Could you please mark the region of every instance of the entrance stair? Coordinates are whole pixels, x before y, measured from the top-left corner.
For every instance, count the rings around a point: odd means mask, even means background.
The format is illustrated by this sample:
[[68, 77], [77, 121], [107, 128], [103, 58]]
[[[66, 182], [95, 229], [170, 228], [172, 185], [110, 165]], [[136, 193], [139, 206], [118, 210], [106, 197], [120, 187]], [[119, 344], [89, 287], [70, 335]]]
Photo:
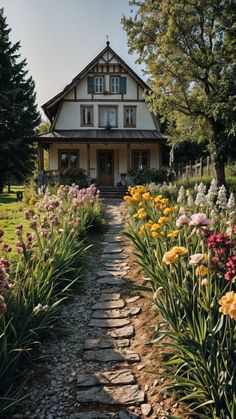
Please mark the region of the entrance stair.
[[124, 195], [125, 195], [127, 191], [127, 187], [119, 186], [121, 187], [106, 186], [102, 186], [97, 188], [100, 190], [100, 194], [101, 198], [106, 199], [122, 199]]

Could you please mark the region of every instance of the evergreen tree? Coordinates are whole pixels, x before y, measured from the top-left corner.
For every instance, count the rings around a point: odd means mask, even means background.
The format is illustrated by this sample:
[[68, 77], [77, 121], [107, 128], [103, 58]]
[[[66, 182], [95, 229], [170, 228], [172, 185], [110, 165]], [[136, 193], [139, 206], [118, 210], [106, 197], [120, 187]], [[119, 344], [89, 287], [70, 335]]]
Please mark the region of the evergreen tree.
[[224, 165], [229, 156], [236, 147], [236, 110], [235, 106], [236, 88], [235, 78], [236, 72], [236, 0], [133, 0], [129, 2], [133, 7], [133, 13], [132, 17], [122, 19], [123, 25], [127, 32], [130, 51], [136, 51], [139, 55], [139, 62], [145, 62], [153, 93], [147, 95], [151, 108], [165, 117], [168, 121], [168, 133], [172, 143], [190, 139], [207, 141], [209, 151], [213, 157], [218, 183], [225, 183]]
[[26, 60], [20, 60], [20, 55], [19, 53], [20, 45], [19, 41], [13, 45], [9, 39], [10, 30], [6, 22], [3, 9], [0, 9], [0, 193], [5, 184], [12, 180], [22, 182], [25, 178], [31, 174], [34, 168], [36, 150], [32, 142], [32, 137], [35, 133], [34, 129], [40, 123], [40, 118], [35, 101], [36, 100], [35, 85], [31, 77], [27, 76], [28, 72], [26, 68]]

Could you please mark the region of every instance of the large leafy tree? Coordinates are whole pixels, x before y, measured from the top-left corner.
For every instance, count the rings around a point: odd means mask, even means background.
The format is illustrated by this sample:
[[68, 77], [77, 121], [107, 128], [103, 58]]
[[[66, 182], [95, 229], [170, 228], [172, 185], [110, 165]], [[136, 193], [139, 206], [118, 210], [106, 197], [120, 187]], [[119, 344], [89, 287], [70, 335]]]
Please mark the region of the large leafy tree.
[[146, 66], [146, 71], [149, 75], [152, 92], [147, 92], [147, 98], [153, 111], [161, 114], [168, 122], [168, 134], [172, 143], [190, 139], [207, 141], [209, 151], [213, 157], [217, 179], [219, 184], [225, 183], [224, 165], [226, 160], [236, 147], [236, 85], [235, 81], [236, 73], [236, 0], [133, 0], [129, 3], [133, 8], [131, 17], [123, 17], [122, 22], [127, 34], [130, 51], [136, 51], [139, 55], [139, 62], [144, 62]]
[[35, 86], [32, 78], [27, 76], [26, 60], [20, 60], [20, 56], [19, 52], [20, 46], [19, 42], [12, 44], [9, 38], [10, 30], [7, 25], [3, 9], [0, 9], [0, 193], [5, 184], [12, 180], [22, 182], [27, 176], [31, 174], [34, 168], [35, 154], [35, 149], [31, 139], [34, 134], [34, 130], [39, 123], [40, 119], [36, 106], [35, 99]]

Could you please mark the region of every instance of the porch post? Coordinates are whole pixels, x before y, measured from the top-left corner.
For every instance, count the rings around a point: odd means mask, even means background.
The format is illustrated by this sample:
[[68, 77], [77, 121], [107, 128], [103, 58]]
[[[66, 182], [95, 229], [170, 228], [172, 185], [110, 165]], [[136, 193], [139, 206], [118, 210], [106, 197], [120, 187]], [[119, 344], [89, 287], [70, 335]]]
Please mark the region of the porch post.
[[90, 145], [91, 144], [87, 143], [87, 175], [90, 176]]
[[130, 159], [130, 145], [131, 144], [127, 143], [127, 175], [130, 170], [130, 162], [131, 164]]
[[38, 142], [38, 169], [39, 173], [44, 171], [44, 156], [42, 143]]

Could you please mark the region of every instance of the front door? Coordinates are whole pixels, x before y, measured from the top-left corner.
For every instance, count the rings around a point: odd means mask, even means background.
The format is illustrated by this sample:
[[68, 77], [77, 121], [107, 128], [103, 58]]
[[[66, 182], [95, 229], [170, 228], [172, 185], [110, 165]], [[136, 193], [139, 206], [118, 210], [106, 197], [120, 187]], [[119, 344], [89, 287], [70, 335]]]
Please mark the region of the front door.
[[97, 153], [98, 176], [98, 178], [99, 185], [109, 186], [113, 186], [114, 184], [114, 154], [113, 150], [98, 150]]

